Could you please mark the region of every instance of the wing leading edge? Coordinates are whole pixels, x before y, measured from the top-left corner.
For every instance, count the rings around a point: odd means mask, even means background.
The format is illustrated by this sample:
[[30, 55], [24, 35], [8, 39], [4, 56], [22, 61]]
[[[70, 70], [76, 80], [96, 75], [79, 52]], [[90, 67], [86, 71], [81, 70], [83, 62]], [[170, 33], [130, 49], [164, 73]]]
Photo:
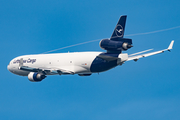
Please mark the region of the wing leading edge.
[[[154, 52], [144, 54], [133, 56], [131, 55], [129, 56], [127, 61], [133, 60], [136, 61], [140, 58], [146, 57], [157, 54], [163, 53], [165, 51], [170, 51], [172, 49], [174, 42], [174, 40], [172, 40], [168, 48], [166, 49]], [[139, 52], [137, 53], [141, 53], [143, 52]], [[135, 54], [134, 53], [134, 55], [135, 55]]]
[[68, 70], [56, 68], [55, 69], [49, 68], [34, 68], [26, 66], [20, 66], [19, 69], [22, 70], [26, 71], [33, 72], [41, 73], [45, 75], [50, 74], [48, 75], [52, 74], [50, 75], [55, 74], [60, 74], [58, 75], [65, 74], [74, 74], [74, 72]]

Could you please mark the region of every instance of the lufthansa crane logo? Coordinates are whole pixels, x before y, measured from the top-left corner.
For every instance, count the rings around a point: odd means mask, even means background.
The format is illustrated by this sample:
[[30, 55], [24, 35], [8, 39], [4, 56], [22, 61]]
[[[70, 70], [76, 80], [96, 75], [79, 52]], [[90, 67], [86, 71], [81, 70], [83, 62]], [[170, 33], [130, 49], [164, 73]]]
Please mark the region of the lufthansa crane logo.
[[116, 30], [115, 28], [115, 32], [118, 37], [122, 37], [123, 35], [123, 31], [124, 33], [123, 28], [121, 25], [117, 25]]

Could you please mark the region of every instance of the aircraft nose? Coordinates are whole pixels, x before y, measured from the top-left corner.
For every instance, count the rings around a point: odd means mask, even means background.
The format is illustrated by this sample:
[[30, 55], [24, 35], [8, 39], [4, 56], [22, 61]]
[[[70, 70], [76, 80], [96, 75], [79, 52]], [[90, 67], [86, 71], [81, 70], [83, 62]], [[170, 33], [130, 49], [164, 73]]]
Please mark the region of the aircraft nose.
[[8, 71], [12, 72], [12, 68], [10, 64], [7, 66]]
[[10, 65], [8, 65], [7, 68], [10, 72]]

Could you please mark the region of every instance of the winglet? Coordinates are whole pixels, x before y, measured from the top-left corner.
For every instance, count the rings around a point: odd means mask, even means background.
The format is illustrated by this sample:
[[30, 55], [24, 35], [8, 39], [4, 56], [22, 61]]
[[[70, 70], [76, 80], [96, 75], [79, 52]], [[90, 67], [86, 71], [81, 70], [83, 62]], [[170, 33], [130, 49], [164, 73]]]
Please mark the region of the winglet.
[[168, 50], [172, 49], [174, 42], [174, 40], [172, 40], [168, 48]]

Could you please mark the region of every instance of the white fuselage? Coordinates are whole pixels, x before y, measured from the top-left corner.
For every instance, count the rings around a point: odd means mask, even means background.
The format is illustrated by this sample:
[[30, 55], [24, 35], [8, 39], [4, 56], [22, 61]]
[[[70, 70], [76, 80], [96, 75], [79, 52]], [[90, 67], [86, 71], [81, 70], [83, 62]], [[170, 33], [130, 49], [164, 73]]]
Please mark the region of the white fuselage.
[[[76, 52], [74, 53], [65, 53], [47, 54], [28, 55], [26, 55], [17, 57], [10, 61], [9, 65], [8, 66], [8, 70], [13, 73], [18, 75], [25, 76], [26, 76], [31, 72], [22, 70], [19, 69], [20, 59], [23, 58], [23, 65], [28, 67], [48, 70], [48, 69], [52, 71], [51, 73], [47, 74], [48, 75], [56, 74], [58, 73], [53, 73], [53, 70], [60, 70], [69, 71], [73, 73], [74, 74], [89, 74], [93, 73], [102, 72], [112, 68], [118, 65], [117, 60], [112, 63], [113, 62], [108, 62], [102, 59], [96, 57], [103, 52]], [[103, 68], [105, 65], [105, 69]], [[127, 56], [127, 54], [124, 55]], [[123, 59], [122, 56], [121, 59]], [[124, 54], [119, 54], [122, 55]], [[92, 67], [92, 71], [91, 69]]]

